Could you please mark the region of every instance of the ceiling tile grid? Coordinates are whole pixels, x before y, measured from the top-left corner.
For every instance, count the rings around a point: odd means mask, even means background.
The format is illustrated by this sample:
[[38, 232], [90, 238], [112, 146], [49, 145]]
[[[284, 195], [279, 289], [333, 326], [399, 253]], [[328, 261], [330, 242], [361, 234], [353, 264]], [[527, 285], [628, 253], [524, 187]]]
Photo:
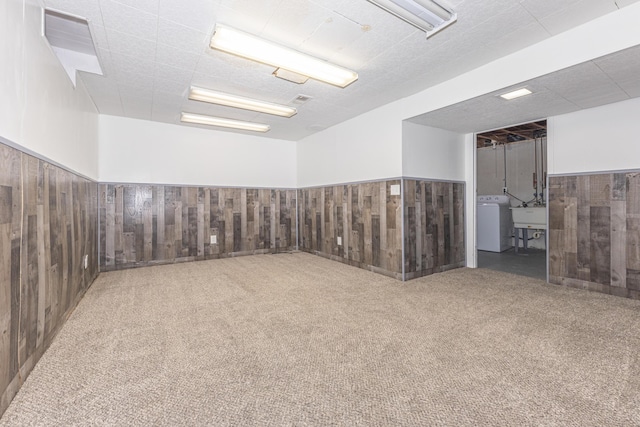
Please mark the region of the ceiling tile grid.
[[[387, 103], [437, 84], [484, 64], [639, 0], [447, 0], [458, 14], [457, 22], [429, 39], [420, 31], [365, 0], [188, 0], [43, 0], [47, 7], [87, 18], [104, 74], [100, 76], [80, 73], [99, 112], [178, 124], [181, 110], [238, 119], [262, 121], [273, 127], [266, 137], [295, 140]], [[222, 23], [357, 71], [360, 79], [343, 89], [312, 80], [299, 85], [273, 77], [274, 68], [213, 50], [208, 45], [216, 23]], [[535, 115], [543, 100], [561, 111], [611, 101], [623, 96], [637, 96], [640, 91], [637, 75], [627, 72], [627, 55], [595, 62], [598, 67], [581, 70], [580, 79], [597, 82], [599, 89], [584, 89], [558, 74], [560, 84], [538, 82], [545, 92], [533, 98], [530, 115]], [[298, 114], [288, 119], [187, 100], [190, 85], [288, 105], [299, 94], [310, 95], [312, 100], [298, 107]], [[492, 108], [485, 108], [474, 123], [489, 121]], [[511, 112], [504, 117], [516, 117]]]

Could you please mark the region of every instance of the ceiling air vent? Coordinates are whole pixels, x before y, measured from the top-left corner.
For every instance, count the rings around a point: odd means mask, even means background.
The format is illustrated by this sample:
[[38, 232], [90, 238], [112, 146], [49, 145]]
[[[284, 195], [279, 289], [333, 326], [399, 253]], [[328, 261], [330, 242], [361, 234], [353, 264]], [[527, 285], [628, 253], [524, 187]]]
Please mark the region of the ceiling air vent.
[[312, 97], [307, 95], [299, 94], [291, 101], [291, 104], [297, 105], [301, 105], [306, 103], [307, 102], [312, 99]]
[[83, 71], [101, 75], [103, 74], [96, 52], [87, 20], [83, 18], [49, 9], [45, 9], [43, 15], [43, 32], [52, 49], [75, 86], [76, 82], [76, 71]]

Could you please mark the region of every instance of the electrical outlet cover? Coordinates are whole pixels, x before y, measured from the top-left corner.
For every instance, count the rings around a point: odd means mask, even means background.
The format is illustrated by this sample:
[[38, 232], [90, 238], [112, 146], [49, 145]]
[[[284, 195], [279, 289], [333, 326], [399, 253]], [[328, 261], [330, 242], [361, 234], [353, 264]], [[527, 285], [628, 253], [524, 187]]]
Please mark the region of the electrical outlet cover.
[[339, 235], [337, 238], [337, 245], [342, 245], [342, 239]]
[[395, 184], [390, 186], [390, 194], [393, 195], [400, 195], [400, 186], [399, 184]]
[[217, 244], [217, 236], [215, 235], [211, 235], [210, 238], [210, 244]]

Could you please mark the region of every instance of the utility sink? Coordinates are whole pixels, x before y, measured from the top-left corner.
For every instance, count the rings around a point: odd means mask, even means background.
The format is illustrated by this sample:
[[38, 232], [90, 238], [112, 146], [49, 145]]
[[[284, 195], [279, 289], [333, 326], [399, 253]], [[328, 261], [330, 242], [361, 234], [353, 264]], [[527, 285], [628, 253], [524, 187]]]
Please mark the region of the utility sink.
[[515, 228], [540, 229], [547, 229], [546, 206], [536, 206], [534, 207], [511, 207], [513, 223]]

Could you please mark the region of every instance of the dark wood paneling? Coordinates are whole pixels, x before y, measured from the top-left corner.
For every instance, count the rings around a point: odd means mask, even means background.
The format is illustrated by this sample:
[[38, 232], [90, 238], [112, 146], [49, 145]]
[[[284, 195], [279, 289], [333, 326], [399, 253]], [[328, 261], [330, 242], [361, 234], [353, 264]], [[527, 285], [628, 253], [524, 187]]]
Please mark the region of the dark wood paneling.
[[404, 183], [405, 259], [405, 278], [410, 279], [465, 266], [464, 202], [464, 184], [451, 182], [435, 182], [431, 181], [406, 179]]
[[569, 176], [554, 176], [549, 179], [549, 268], [550, 282], [638, 299], [640, 295], [640, 172]]
[[[0, 401], [0, 414], [2, 414], [29, 373], [67, 317], [98, 273], [97, 184], [10, 147], [0, 145]], [[84, 255], [88, 255], [88, 268], [84, 268]]]
[[[296, 248], [295, 212], [296, 208], [296, 190], [286, 190], [148, 185], [125, 184], [100, 184], [100, 201], [101, 211], [100, 266], [103, 271], [167, 263], [218, 258], [238, 255], [290, 251]], [[211, 244], [211, 236], [216, 236], [216, 243]]]
[[402, 278], [402, 249], [401, 230], [402, 212], [400, 195], [391, 195], [391, 185], [400, 185], [400, 179], [382, 181], [302, 189], [298, 190], [299, 203], [298, 207], [300, 228], [300, 250], [312, 253], [355, 266], [398, 278]]

